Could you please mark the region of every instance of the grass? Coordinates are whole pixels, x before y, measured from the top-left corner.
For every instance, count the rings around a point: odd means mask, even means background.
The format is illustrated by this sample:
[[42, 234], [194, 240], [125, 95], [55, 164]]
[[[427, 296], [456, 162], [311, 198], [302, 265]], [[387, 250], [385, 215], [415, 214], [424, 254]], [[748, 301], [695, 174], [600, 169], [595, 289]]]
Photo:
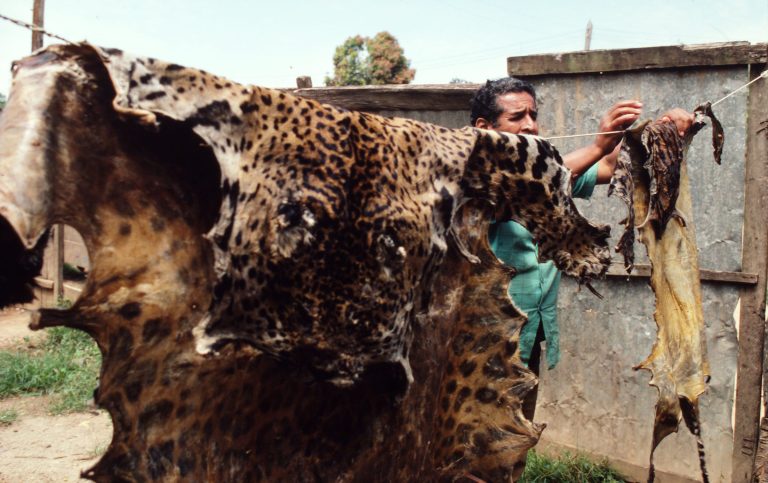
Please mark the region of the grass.
[[106, 452], [109, 447], [110, 443], [109, 442], [105, 442], [97, 445], [88, 453], [91, 458], [95, 458], [100, 457]]
[[620, 483], [626, 482], [622, 476], [608, 465], [606, 461], [594, 462], [585, 456], [565, 453], [558, 458], [550, 458], [530, 450], [527, 460], [526, 468], [519, 482], [530, 483]]
[[84, 410], [92, 397], [93, 390], [96, 386], [101, 357], [95, 342], [86, 334], [77, 330], [66, 328], [53, 328], [47, 330], [47, 337], [39, 348], [28, 350], [22, 349], [0, 351], [0, 399], [14, 396], [29, 395], [54, 395], [50, 409], [52, 413], [57, 414]]
[[13, 409], [4, 410], [0, 411], [0, 426], [4, 425], [8, 425], [15, 421], [18, 417], [18, 412]]

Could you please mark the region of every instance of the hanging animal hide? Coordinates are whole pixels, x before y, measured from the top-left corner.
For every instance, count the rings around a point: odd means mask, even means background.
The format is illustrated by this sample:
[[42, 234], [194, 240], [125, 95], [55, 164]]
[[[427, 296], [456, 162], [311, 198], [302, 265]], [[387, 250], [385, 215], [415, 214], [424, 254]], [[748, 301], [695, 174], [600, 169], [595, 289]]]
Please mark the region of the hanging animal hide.
[[471, 129], [452, 130], [424, 123], [342, 110], [275, 90], [240, 85], [202, 71], [83, 44], [50, 47], [14, 64], [14, 82], [0, 125], [0, 266], [15, 266], [3, 304], [27, 301], [43, 233], [53, 223], [68, 223], [82, 234], [93, 266], [80, 298], [69, 310], [41, 310], [33, 324], [37, 328], [64, 325], [85, 330], [97, 341], [104, 358], [95, 402], [111, 413], [115, 436], [102, 459], [84, 476], [99, 481], [452, 481], [465, 476], [505, 482], [519, 474], [527, 450], [537, 443], [542, 427], [524, 419], [519, 403], [537, 380], [520, 362], [516, 344], [524, 319], [505, 292], [511, 275], [492, 254], [486, 239], [489, 219], [514, 219], [526, 225], [539, 243], [541, 256], [584, 283], [603, 274], [609, 264], [608, 227], [593, 225], [579, 215], [570, 197], [568, 173], [555, 149], [539, 138]]
[[709, 375], [701, 300], [700, 277], [689, 183], [687, 173], [686, 152], [694, 135], [704, 126], [704, 118], [709, 117], [713, 127], [713, 142], [715, 158], [719, 165], [723, 142], [723, 130], [708, 104], [695, 109], [695, 122], [684, 138], [680, 138], [674, 123], [645, 123], [625, 133], [616, 170], [609, 191], [609, 196], [614, 193], [628, 205], [628, 217], [622, 222], [627, 227], [615, 249], [624, 255], [626, 270], [631, 271], [633, 263], [634, 230], [637, 220], [644, 220], [637, 226], [641, 241], [646, 247], [652, 268], [650, 283], [656, 298], [655, 318], [658, 329], [657, 340], [648, 358], [635, 368], [652, 372], [651, 384], [659, 389], [652, 443], [649, 482], [654, 479], [653, 452], [664, 437], [677, 430], [681, 418], [696, 437], [703, 481], [708, 480], [700, 431], [698, 398], [704, 392]]

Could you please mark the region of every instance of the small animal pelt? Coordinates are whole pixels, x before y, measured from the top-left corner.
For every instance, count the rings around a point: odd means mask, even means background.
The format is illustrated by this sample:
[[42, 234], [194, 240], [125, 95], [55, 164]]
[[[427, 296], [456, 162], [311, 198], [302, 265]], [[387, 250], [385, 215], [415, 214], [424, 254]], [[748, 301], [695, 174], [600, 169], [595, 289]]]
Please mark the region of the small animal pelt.
[[722, 128], [712, 112], [710, 104], [695, 109], [696, 120], [686, 136], [680, 137], [673, 123], [645, 123], [625, 133], [616, 171], [609, 190], [609, 195], [614, 193], [627, 204], [628, 216], [623, 222], [626, 228], [616, 248], [624, 257], [628, 272], [632, 270], [635, 220], [643, 220], [637, 227], [641, 241], [646, 247], [652, 268], [650, 283], [656, 298], [655, 320], [658, 328], [657, 340], [649, 357], [634, 369], [648, 369], [652, 374], [651, 384], [659, 390], [651, 449], [649, 481], [654, 479], [653, 453], [660, 442], [669, 434], [677, 431], [681, 418], [696, 438], [703, 481], [708, 481], [703, 443], [701, 438], [698, 399], [705, 389], [709, 377], [696, 241], [686, 157], [688, 147], [693, 137], [704, 125], [704, 116], [712, 120], [715, 159], [719, 165], [724, 138]]

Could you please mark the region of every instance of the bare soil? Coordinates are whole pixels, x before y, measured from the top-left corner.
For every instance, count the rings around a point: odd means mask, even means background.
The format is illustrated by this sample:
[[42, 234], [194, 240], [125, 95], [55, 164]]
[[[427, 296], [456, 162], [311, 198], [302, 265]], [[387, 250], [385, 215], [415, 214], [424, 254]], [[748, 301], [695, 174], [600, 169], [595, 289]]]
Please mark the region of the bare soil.
[[[53, 483], [64, 483], [86, 481], [79, 478], [80, 472], [90, 468], [107, 448], [112, 436], [111, 420], [105, 411], [99, 410], [55, 416], [48, 414], [49, 401], [47, 397], [21, 397], [0, 400], [0, 412], [14, 410], [18, 416], [14, 422], [6, 425], [0, 424], [0, 483], [34, 482]], [[43, 333], [30, 331], [28, 327], [30, 312], [19, 309], [0, 311], [0, 349], [8, 350], [20, 346], [34, 346], [43, 337]]]

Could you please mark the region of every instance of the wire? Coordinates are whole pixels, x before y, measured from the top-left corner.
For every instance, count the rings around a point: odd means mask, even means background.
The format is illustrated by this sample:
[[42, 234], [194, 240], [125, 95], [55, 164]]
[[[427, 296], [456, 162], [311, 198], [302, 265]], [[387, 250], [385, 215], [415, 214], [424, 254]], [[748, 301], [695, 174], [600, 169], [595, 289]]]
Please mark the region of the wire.
[[713, 107], [723, 101], [755, 82], [761, 79], [768, 79], [768, 69], [761, 73], [761, 74], [751, 81], [736, 89], [722, 98], [715, 102], [710, 105]]
[[617, 134], [625, 132], [622, 129], [617, 131], [612, 131], [598, 132], [582, 134], [566, 135], [553, 136], [549, 137], [544, 137], [543, 139], [547, 140], [560, 139], [580, 137], [584, 137], [588, 136], [599, 135]]
[[[32, 31], [39, 32], [47, 36], [72, 44], [73, 42], [60, 36], [47, 31], [39, 26], [11, 18], [4, 15], [0, 14], [0, 19], [2, 19]], [[712, 107], [727, 99], [760, 79], [768, 79], [768, 68], [754, 79], [731, 92], [722, 98], [712, 103]], [[564, 135], [545, 137], [546, 140], [561, 139], [599, 135], [623, 133], [625, 131], [609, 131], [605, 132], [601, 132], [581, 134]], [[429, 70], [441, 67], [440, 63], [451, 57], [432, 60], [437, 63], [421, 70]], [[471, 63], [488, 59], [483, 58], [457, 62], [449, 62], [446, 66], [464, 63]], [[541, 41], [546, 41], [560, 36], [553, 36], [524, 43], [537, 43]], [[455, 57], [460, 57], [464, 55], [474, 55], [472, 54], [459, 54]], [[494, 49], [488, 49], [487, 51], [496, 50]]]
[[44, 30], [42, 27], [32, 24], [11, 18], [4, 15], [0, 14], [0, 19], [2, 19], [27, 29], [35, 32], [39, 32], [45, 35], [56, 39], [61, 40], [67, 43], [71, 44], [74, 43], [62, 37]]
[[[760, 79], [768, 79], [768, 69], [767, 69], [761, 73], [761, 74], [751, 81], [739, 87], [720, 99], [712, 103], [711, 106], [712, 107], [727, 99]], [[545, 137], [543, 139], [547, 140], [571, 138], [591, 136], [623, 133], [625, 131], [607, 131], [605, 132], [598, 132], [582, 134], [564, 135]]]

